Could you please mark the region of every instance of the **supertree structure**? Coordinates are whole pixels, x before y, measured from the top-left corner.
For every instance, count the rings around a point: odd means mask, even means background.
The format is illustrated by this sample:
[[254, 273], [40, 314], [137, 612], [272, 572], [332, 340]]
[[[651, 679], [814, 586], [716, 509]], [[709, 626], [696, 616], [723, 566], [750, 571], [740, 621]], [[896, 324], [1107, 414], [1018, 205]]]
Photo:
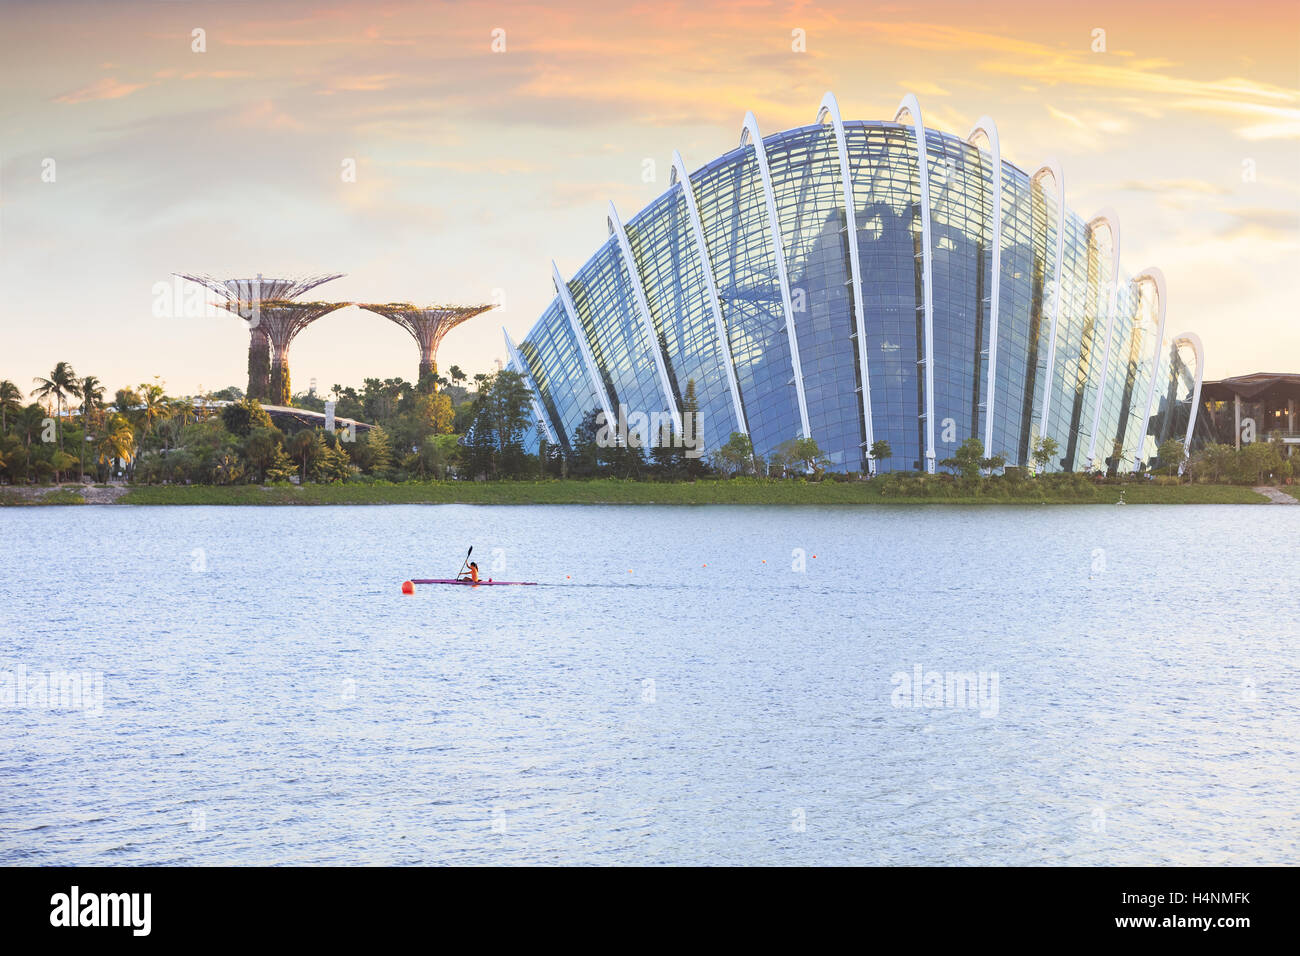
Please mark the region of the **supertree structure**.
[[[344, 274], [327, 274], [297, 277], [269, 278], [259, 274], [253, 278], [218, 278], [204, 274], [176, 274], [180, 277], [204, 286], [225, 299], [224, 307], [248, 322], [250, 337], [248, 367], [249, 376], [247, 393], [249, 397], [264, 400], [270, 399], [272, 388], [271, 340], [262, 318], [267, 303], [283, 303], [307, 292], [326, 282], [339, 278]], [[283, 381], [288, 381], [286, 364], [283, 368]], [[287, 353], [281, 356], [281, 362], [287, 364]]]
[[406, 329], [414, 338], [420, 349], [420, 359], [417, 383], [432, 382], [435, 390], [437, 370], [436, 356], [439, 345], [448, 332], [460, 324], [495, 307], [489, 304], [463, 306], [437, 305], [421, 307], [406, 303], [366, 304], [358, 303], [359, 307], [383, 316]]
[[286, 300], [264, 300], [260, 304], [258, 325], [269, 343], [270, 353], [269, 386], [265, 400], [274, 405], [288, 405], [291, 393], [288, 360], [289, 347], [297, 334], [322, 316], [352, 304], [347, 302], [301, 302]]

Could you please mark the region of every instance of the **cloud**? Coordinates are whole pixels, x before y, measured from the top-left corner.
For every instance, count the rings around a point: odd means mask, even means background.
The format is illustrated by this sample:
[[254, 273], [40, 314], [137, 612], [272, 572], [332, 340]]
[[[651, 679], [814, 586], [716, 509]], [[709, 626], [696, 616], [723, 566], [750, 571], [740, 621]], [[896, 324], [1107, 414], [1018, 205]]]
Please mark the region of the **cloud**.
[[1067, 125], [1066, 139], [1083, 149], [1094, 150], [1109, 148], [1113, 145], [1116, 136], [1127, 131], [1130, 125], [1126, 120], [1110, 112], [1087, 110], [1077, 114], [1068, 113], [1050, 104], [1045, 104], [1049, 115]]
[[901, 81], [900, 86], [908, 92], [912, 92], [919, 97], [944, 96], [952, 95], [948, 90], [934, 83], [916, 80]]
[[1160, 179], [1143, 181], [1129, 180], [1108, 189], [1136, 192], [1146, 192], [1163, 194], [1173, 192], [1222, 195], [1230, 192], [1225, 187], [1195, 179]]
[[1254, 238], [1268, 240], [1300, 240], [1300, 209], [1289, 210], [1259, 207], [1243, 207], [1223, 210], [1230, 220], [1217, 232], [1220, 239]]
[[54, 100], [58, 103], [75, 104], [90, 101], [114, 99], [125, 97], [145, 87], [147, 83], [132, 84], [119, 82], [115, 77], [105, 77], [97, 82], [78, 90], [61, 95]]
[[977, 64], [986, 73], [1017, 78], [1027, 84], [1040, 84], [1060, 88], [1079, 87], [1114, 90], [1126, 94], [1167, 98], [1155, 104], [1178, 110], [1215, 112], [1255, 120], [1266, 119], [1236, 131], [1245, 139], [1300, 138], [1300, 90], [1235, 76], [1208, 80], [1172, 75], [1170, 61], [1157, 58], [1141, 59], [1094, 54], [1087, 50], [1064, 50], [1006, 36], [999, 36], [951, 25], [908, 22], [891, 23], [873, 22], [861, 25], [885, 36], [890, 43], [922, 50], [979, 55], [992, 53], [996, 55]]

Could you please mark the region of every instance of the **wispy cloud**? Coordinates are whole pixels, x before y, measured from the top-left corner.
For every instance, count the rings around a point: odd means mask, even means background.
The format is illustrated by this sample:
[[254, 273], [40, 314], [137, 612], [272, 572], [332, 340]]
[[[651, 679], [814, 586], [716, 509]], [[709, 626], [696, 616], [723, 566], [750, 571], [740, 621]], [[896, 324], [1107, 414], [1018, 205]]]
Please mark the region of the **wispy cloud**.
[[74, 104], [91, 101], [117, 99], [125, 97], [145, 87], [147, 83], [126, 83], [120, 82], [114, 77], [105, 77], [95, 83], [72, 92], [66, 93], [55, 98], [55, 103]]
[[1300, 238], [1300, 209], [1287, 210], [1283, 209], [1255, 207], [1222, 210], [1230, 219], [1218, 232], [1219, 237], [1224, 239], [1251, 238], [1270, 240], [1290, 240], [1294, 242]]

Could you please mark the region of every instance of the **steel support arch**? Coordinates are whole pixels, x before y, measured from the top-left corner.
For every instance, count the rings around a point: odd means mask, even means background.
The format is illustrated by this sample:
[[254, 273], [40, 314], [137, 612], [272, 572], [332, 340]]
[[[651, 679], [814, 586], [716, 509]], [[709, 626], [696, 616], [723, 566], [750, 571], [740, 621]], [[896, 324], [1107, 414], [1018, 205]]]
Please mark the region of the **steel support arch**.
[[865, 327], [865, 313], [859, 252], [853, 180], [849, 163], [845, 131], [837, 101], [832, 92], [827, 92], [822, 99], [815, 122], [822, 124], [829, 116], [836, 141], [842, 187], [842, 198], [848, 241], [859, 368], [861, 399], [865, 425], [865, 441], [869, 474], [876, 474], [876, 463], [869, 455], [874, 439], [867, 343]]
[[617, 426], [617, 420], [613, 414], [608, 394], [599, 374], [584, 331], [577, 316], [576, 309], [567, 285], [561, 276], [555, 263], [552, 261], [553, 279], [557, 294], [567, 317], [596, 395], [604, 412], [606, 427], [613, 428]]
[[924, 124], [919, 102], [914, 94], [908, 93], [903, 98], [895, 114], [894, 122], [898, 122], [905, 113], [911, 117], [916, 147], [921, 210], [922, 240], [923, 323], [924, 327], [925, 363], [924, 383], [926, 400], [925, 415], [926, 423], [925, 472], [934, 473], [936, 463], [934, 417], [934, 340], [933, 327], [932, 236], [927, 144]]
[[1184, 443], [1184, 463], [1190, 455], [1190, 450], [1196, 418], [1199, 412], [1201, 391], [1204, 367], [1204, 350], [1200, 337], [1194, 332], [1184, 332], [1173, 338], [1173, 347], [1177, 348], [1184, 345], [1191, 347], [1196, 355], [1196, 365], [1194, 375], [1194, 385], [1189, 413], [1189, 420], [1185, 434]]
[[695, 244], [708, 290], [709, 302], [719, 346], [722, 351], [725, 371], [732, 400], [738, 431], [748, 437], [749, 432], [741, 398], [727, 329], [721, 312], [720, 299], [702, 226], [690, 178], [679, 151], [674, 150], [672, 157], [672, 177], [681, 185]]
[[539, 390], [529, 368], [524, 362], [506, 329], [502, 327], [503, 334], [509, 358], [509, 363], [517, 372], [523, 376], [530, 390], [530, 396], [535, 416], [546, 432], [547, 438], [552, 445], [559, 445], [553, 425], [549, 420], [539, 399]]
[[1117, 319], [1117, 308], [1121, 246], [1119, 218], [1113, 209], [1107, 207], [1091, 219], [1087, 226], [1090, 236], [1098, 225], [1105, 225], [1110, 233], [1112, 243], [1111, 270], [1107, 303], [1107, 328], [1102, 365], [1102, 373], [1095, 404], [1087, 462], [1087, 469], [1091, 471], [1095, 464], [1096, 447], [1101, 413], [1109, 371], [1109, 363], [1112, 347], [1114, 329]]
[[763, 189], [771, 239], [771, 250], [775, 259], [781, 291], [802, 433], [803, 438], [812, 438], [807, 407], [791, 297], [780, 230], [780, 222], [764, 145], [755, 115], [749, 111], [745, 117], [740, 144], [743, 148], [747, 143], [753, 147]]
[[1002, 165], [997, 127], [993, 119], [986, 115], [979, 119], [968, 135], [967, 142], [973, 145], [978, 134], [982, 133], [989, 142], [994, 170], [994, 187], [992, 209], [992, 247], [989, 336], [989, 356], [986, 389], [984, 442], [986, 455], [993, 456], [993, 416], [996, 393], [997, 354], [999, 319], [1001, 264], [1002, 227], [1002, 190], [1003, 186]]
[[1058, 219], [1054, 269], [1053, 312], [1049, 338], [1047, 362], [1041, 418], [1040, 438], [1048, 437], [1047, 432], [1051, 407], [1056, 346], [1059, 323], [1063, 282], [1063, 264], [1066, 214], [1064, 181], [1059, 164], [1055, 159], [1050, 159], [1035, 170], [1030, 182], [1037, 182], [1044, 173], [1049, 173], [1053, 178], [1057, 194], [1057, 213]]
[[[656, 367], [659, 379], [676, 432], [679, 436], [684, 434], [680, 410], [677, 399], [672, 390], [666, 363], [655, 328], [636, 262], [627, 236], [612, 199], [608, 208], [608, 227], [615, 237], [627, 271], [635, 300]], [[651, 441], [657, 441], [659, 436], [651, 436]]]
[[1141, 307], [1140, 289], [1142, 282], [1150, 282], [1156, 289], [1158, 312], [1156, 342], [1153, 352], [1153, 364], [1147, 401], [1140, 431], [1138, 437], [1139, 445], [1135, 452], [1134, 474], [1139, 471], [1142, 463], [1141, 448], [1145, 443], [1156, 392], [1156, 381], [1163, 349], [1166, 314], [1166, 282], [1162, 271], [1154, 266], [1141, 272], [1133, 278], [1132, 283], [1139, 291], [1138, 307]]

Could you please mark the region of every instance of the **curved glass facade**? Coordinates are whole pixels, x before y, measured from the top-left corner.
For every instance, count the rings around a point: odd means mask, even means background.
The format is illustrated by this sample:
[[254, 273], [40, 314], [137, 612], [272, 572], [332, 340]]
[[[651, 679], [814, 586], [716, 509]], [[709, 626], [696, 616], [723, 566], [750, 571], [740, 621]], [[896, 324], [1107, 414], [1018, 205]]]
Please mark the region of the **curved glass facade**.
[[[1190, 360], [1164, 336], [1156, 281], [1112, 274], [1112, 236], [1061, 205], [1053, 172], [1028, 173], [1004, 159], [998, 172], [988, 150], [938, 130], [925, 130], [931, 247], [925, 250], [916, 136], [911, 125], [848, 120], [843, 127], [864, 314], [856, 316], [848, 214], [835, 127], [818, 122], [744, 143], [669, 188], [626, 224], [630, 264], [611, 237], [567, 284], [593, 371], [558, 299], [518, 347], [548, 422], [566, 449], [582, 416], [603, 405], [593, 386], [593, 372], [610, 407], [653, 415], [681, 405], [688, 381], [694, 383], [700, 433], [706, 453], [746, 428], [759, 456], [802, 434], [801, 397], [811, 434], [836, 471], [911, 470], [926, 467], [927, 410], [932, 408], [936, 459], [942, 463], [968, 438], [993, 436], [986, 454], [1003, 456], [1009, 465], [1029, 465], [1037, 439], [1050, 436], [1060, 449], [1048, 470], [1132, 470], [1151, 461], [1161, 439], [1178, 435], [1194, 399]], [[926, 357], [925, 256], [930, 258], [933, 356]], [[998, 315], [992, 315], [993, 241], [1001, 235]], [[635, 299], [628, 267], [635, 268], [648, 304], [650, 333]], [[758, 149], [769, 169], [777, 235], [773, 235]], [[889, 444], [890, 455], [870, 461], [867, 435]], [[693, 229], [686, 188], [696, 200], [704, 255]], [[993, 228], [994, 190], [1001, 189], [1001, 224]], [[858, 324], [865, 332], [865, 370], [858, 351]], [[671, 394], [666, 396], [656, 357], [662, 356]], [[729, 377], [734, 370], [742, 414], [738, 416]], [[927, 395], [926, 358], [932, 363], [933, 395]]]

